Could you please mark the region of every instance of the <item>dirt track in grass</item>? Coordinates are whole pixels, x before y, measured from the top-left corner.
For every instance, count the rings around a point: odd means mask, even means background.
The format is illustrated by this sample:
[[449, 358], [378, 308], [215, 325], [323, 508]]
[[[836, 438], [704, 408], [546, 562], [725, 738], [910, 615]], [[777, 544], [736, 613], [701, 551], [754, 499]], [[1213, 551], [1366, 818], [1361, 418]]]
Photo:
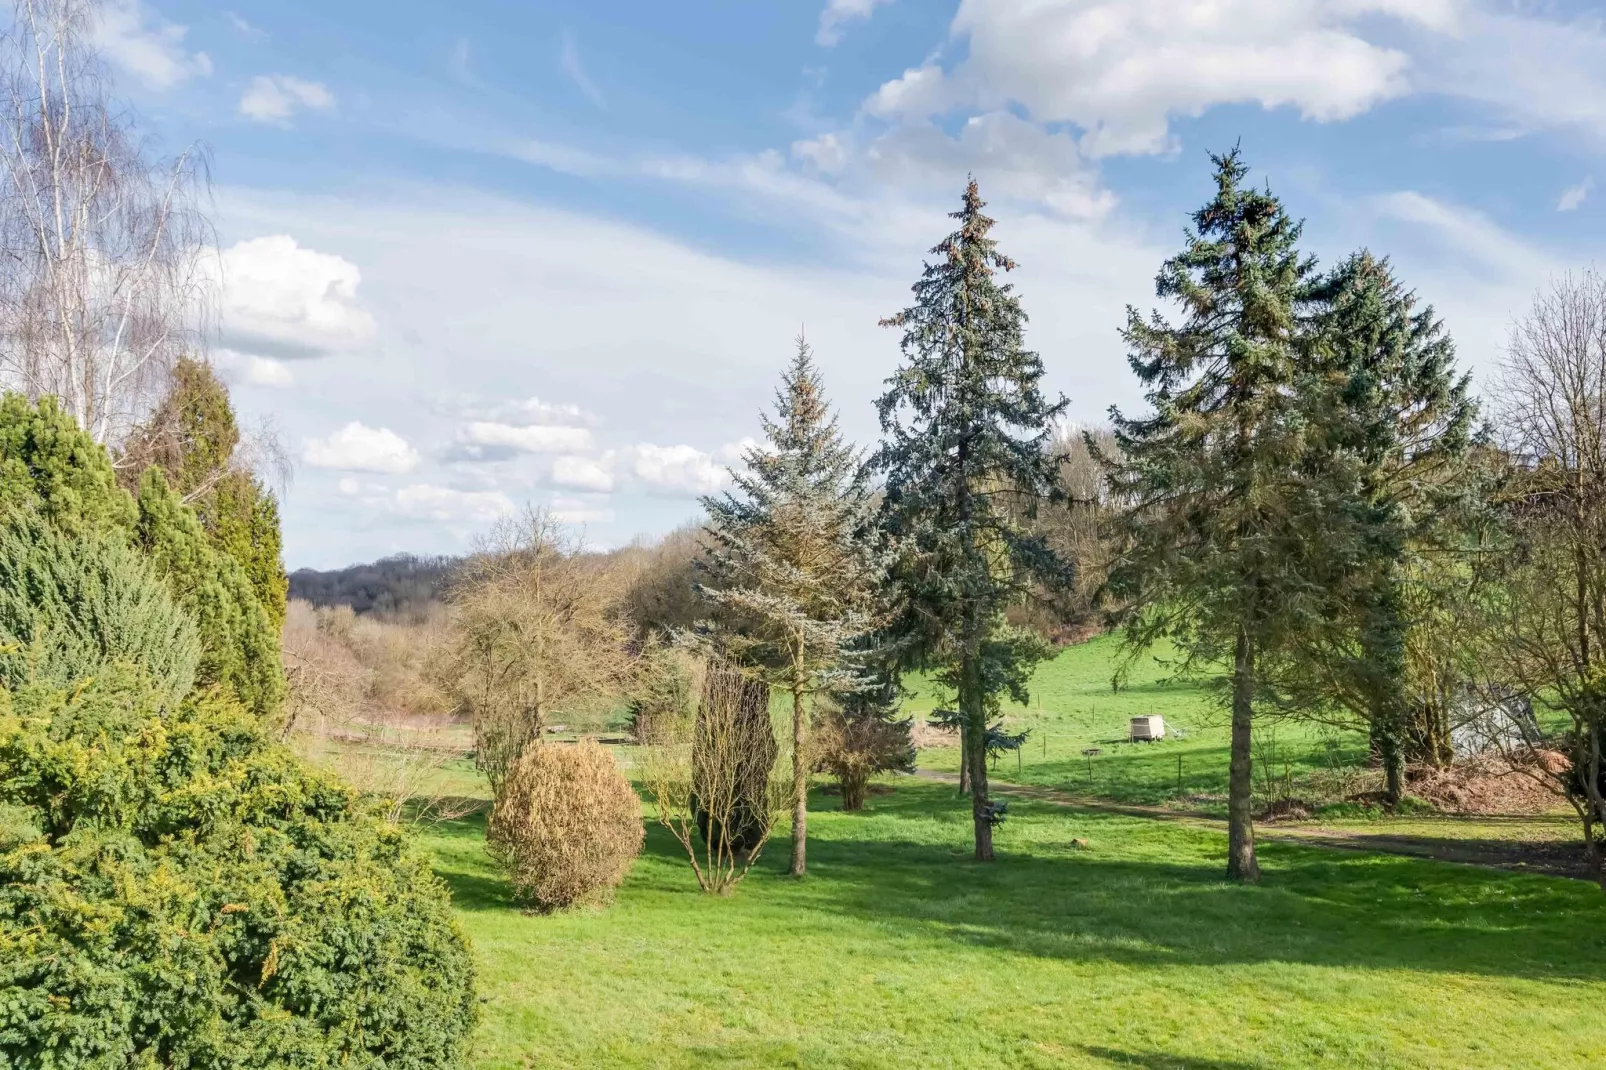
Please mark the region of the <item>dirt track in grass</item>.
[[[1467, 834], [1508, 822], [1519, 827], [1532, 819], [1481, 816], [1465, 819], [1446, 814], [1428, 821], [1412, 821], [1413, 832], [1329, 828], [1310, 823], [1256, 822], [1255, 833], [1258, 840], [1290, 842], [1346, 850], [1407, 856], [1508, 871], [1539, 873], [1593, 881], [1597, 878], [1584, 861], [1580, 843], [1572, 841]], [[990, 779], [989, 788], [996, 794], [1093, 811], [1165, 821], [1198, 828], [1226, 831], [1225, 817], [1178, 811], [1159, 806], [1119, 803], [1075, 793]], [[917, 777], [958, 786], [958, 774], [920, 769]], [[1442, 826], [1442, 835], [1420, 831], [1424, 825]]]

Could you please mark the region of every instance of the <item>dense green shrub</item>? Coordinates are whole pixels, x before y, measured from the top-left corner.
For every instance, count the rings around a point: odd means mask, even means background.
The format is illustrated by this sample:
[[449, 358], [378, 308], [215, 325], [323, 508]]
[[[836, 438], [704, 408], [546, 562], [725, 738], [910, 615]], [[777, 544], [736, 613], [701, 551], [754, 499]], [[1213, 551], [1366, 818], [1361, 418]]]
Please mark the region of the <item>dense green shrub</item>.
[[[281, 715], [285, 692], [278, 631], [282, 620], [282, 570], [278, 569], [277, 511], [270, 498], [245, 500], [246, 487], [230, 490], [242, 498], [224, 504], [251, 514], [219, 525], [221, 543], [206, 532], [197, 513], [171, 487], [160, 466], [144, 469], [137, 501], [119, 486], [107, 451], [82, 432], [51, 396], [33, 404], [11, 393], [0, 400], [0, 507], [33, 513], [69, 535], [94, 533], [109, 541], [123, 541], [148, 557], [174, 597], [196, 622], [202, 651], [195, 678], [199, 684], [228, 686], [253, 712], [271, 723]], [[250, 568], [255, 570], [270, 600], [277, 589], [281, 602], [264, 606]], [[229, 548], [238, 547], [247, 560], [243, 565]]]
[[63, 410], [55, 397], [43, 397], [36, 406], [20, 395], [6, 394], [0, 398], [0, 506], [22, 506], [38, 510], [43, 517], [71, 535], [91, 530], [128, 531], [135, 521], [134, 500], [119, 489], [108, 453]]
[[115, 539], [91, 533], [72, 537], [32, 513], [18, 509], [0, 513], [0, 686], [15, 688], [32, 678], [61, 685], [103, 673], [112, 663], [130, 663], [145, 672], [169, 705], [190, 692], [201, 650], [194, 621], [174, 603], [167, 587], [142, 556]]
[[416, 1070], [458, 1065], [476, 1016], [470, 953], [452, 918], [446, 892], [400, 829], [359, 813], [350, 791], [304, 767], [237, 703], [214, 690], [162, 715], [153, 688], [113, 673], [67, 694], [33, 686], [0, 694], [0, 1065], [22, 1067], [363, 1067]]

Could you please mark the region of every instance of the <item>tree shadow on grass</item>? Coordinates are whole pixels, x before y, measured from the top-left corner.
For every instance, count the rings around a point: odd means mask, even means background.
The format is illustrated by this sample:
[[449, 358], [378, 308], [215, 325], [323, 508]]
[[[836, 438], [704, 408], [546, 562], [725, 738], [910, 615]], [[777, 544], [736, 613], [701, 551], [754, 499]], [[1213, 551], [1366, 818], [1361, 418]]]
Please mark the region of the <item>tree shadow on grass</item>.
[[[1391, 856], [1343, 852], [1278, 843], [1261, 844], [1266, 881], [1258, 888], [1224, 882], [1220, 835], [1133, 818], [1021, 801], [1000, 835], [1000, 859], [989, 866], [969, 861], [969, 807], [943, 786], [907, 785], [858, 814], [823, 811], [810, 836], [810, 876], [802, 883], [787, 879], [784, 825], [737, 895], [757, 897], [798, 917], [845, 915], [958, 944], [1050, 958], [1145, 966], [1298, 963], [1318, 966], [1421, 970], [1547, 980], [1606, 981], [1606, 900], [1593, 885]], [[484, 850], [484, 814], [433, 826], [427, 835], [458, 910], [517, 910], [506, 880]], [[650, 819], [643, 858], [621, 891], [700, 897], [680, 843]], [[1089, 850], [1073, 849], [1072, 836], [1089, 839]]]
[[1254, 1070], [1262, 1064], [1208, 1058], [1186, 1057], [1158, 1052], [1133, 1052], [1097, 1046], [1080, 1046], [1080, 1050], [1090, 1056], [1117, 1066], [1142, 1068], [1146, 1070]]
[[[1226, 965], [1284, 962], [1336, 967], [1424, 970], [1536, 979], [1606, 980], [1606, 901], [1592, 885], [1387, 856], [1343, 853], [1285, 844], [1262, 845], [1265, 881], [1259, 888], [1224, 882], [1210, 832], [1157, 828], [1141, 819], [1058, 809], [1069, 820], [1064, 841], [1028, 843], [1018, 850], [1005, 849], [991, 866], [968, 861], [968, 834], [948, 844], [876, 834], [907, 827], [886, 819], [860, 829], [824, 823], [811, 833], [811, 884], [830, 882], [829, 889], [768, 881], [762, 895], [793, 898], [796, 910], [825, 909], [926, 931], [934, 937], [1043, 957], [1141, 965]], [[945, 794], [938, 800], [914, 799], [903, 804], [915, 810], [954, 809], [962, 805]], [[1071, 849], [1072, 834], [1089, 837], [1092, 850]], [[889, 806], [871, 818], [896, 816], [897, 807]]]

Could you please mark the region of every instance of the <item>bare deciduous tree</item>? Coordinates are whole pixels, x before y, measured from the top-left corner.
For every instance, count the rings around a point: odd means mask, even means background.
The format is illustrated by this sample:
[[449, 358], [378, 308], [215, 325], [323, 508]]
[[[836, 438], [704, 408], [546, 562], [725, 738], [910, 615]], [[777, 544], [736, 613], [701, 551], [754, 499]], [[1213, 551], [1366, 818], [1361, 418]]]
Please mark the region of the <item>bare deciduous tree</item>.
[[554, 716], [591, 713], [625, 696], [633, 670], [628, 629], [616, 610], [619, 596], [613, 575], [589, 556], [546, 511], [533, 510], [499, 524], [483, 549], [467, 562], [452, 594], [453, 618], [445, 655], [439, 668], [443, 686], [474, 722], [476, 762], [497, 791], [507, 771]]
[[1496, 609], [1498, 624], [1492, 651], [1505, 678], [1541, 703], [1566, 713], [1571, 725], [1562, 743], [1571, 763], [1562, 785], [1580, 817], [1591, 862], [1600, 865], [1597, 831], [1606, 823], [1602, 781], [1606, 725], [1606, 276], [1589, 272], [1561, 279], [1538, 297], [1532, 310], [1513, 330], [1498, 393], [1507, 449], [1515, 470], [1507, 509], [1515, 539]]
[[207, 183], [206, 154], [195, 145], [169, 160], [157, 160], [132, 117], [113, 104], [102, 65], [90, 43], [98, 0], [14, 0], [10, 26], [0, 41], [0, 69], [7, 105], [0, 145], [0, 384], [33, 397], [56, 394], [81, 426], [102, 443], [111, 443], [146, 412], [177, 358], [198, 348], [213, 283], [210, 228], [200, 208]]

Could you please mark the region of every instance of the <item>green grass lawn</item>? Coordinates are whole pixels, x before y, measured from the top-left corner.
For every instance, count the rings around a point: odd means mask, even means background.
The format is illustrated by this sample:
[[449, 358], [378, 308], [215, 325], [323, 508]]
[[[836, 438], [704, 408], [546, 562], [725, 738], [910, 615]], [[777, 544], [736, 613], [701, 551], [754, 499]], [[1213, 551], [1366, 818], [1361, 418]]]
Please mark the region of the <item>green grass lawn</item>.
[[700, 895], [676, 843], [651, 825], [646, 849], [611, 908], [545, 917], [522, 914], [484, 851], [481, 817], [434, 826], [424, 832], [479, 955], [484, 1009], [476, 1067], [1110, 1067], [1582, 1067], [1599, 1065], [1606, 1038], [1606, 898], [1591, 883], [1266, 843], [1262, 887], [1235, 887], [1220, 880], [1225, 840], [1216, 832], [1020, 801], [998, 835], [999, 861], [988, 867], [969, 862], [969, 813], [950, 788], [902, 779], [893, 794], [872, 797], [870, 813], [841, 814], [828, 797], [813, 799], [810, 877], [798, 883], [783, 876], [784, 843], [779, 841], [731, 899]]
[[[1010, 731], [1029, 730], [1029, 738], [1018, 754], [1002, 756], [995, 769], [1000, 779], [1105, 797], [1122, 802], [1154, 804], [1226, 793], [1229, 733], [1218, 695], [1202, 683], [1169, 681], [1170, 670], [1154, 658], [1141, 658], [1133, 665], [1123, 688], [1112, 690], [1112, 680], [1122, 660], [1119, 637], [1108, 635], [1066, 649], [1035, 672], [1028, 706], [1006, 703], [1003, 712]], [[1264, 756], [1274, 741], [1276, 774], [1289, 770], [1296, 781], [1328, 767], [1332, 761], [1354, 764], [1364, 761], [1367, 740], [1359, 732], [1336, 735], [1333, 752], [1312, 728], [1302, 724], [1265, 722], [1259, 732]], [[1164, 716], [1170, 735], [1156, 744], [1127, 742], [1130, 717], [1153, 714]], [[923, 750], [920, 761], [922, 768], [957, 771], [957, 747]], [[904, 710], [924, 718], [942, 698], [930, 688], [917, 688]], [[1082, 752], [1093, 747], [1103, 752], [1090, 758]], [[1200, 808], [1225, 810], [1206, 801]]]

